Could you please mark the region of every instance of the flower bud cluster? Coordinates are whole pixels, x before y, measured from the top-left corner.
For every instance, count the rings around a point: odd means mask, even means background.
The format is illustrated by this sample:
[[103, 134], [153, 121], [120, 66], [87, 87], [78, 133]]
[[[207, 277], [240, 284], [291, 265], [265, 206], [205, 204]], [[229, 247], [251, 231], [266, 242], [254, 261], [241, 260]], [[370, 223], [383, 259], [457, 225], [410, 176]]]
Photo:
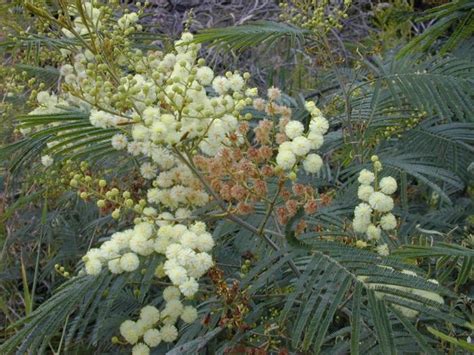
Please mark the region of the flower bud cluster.
[[382, 235], [382, 231], [389, 231], [394, 230], [397, 226], [397, 222], [395, 217], [391, 212], [394, 206], [394, 202], [391, 196], [397, 189], [397, 183], [395, 179], [389, 176], [379, 179], [378, 173], [382, 170], [382, 165], [377, 156], [372, 156], [373, 168], [373, 172], [364, 168], [359, 174], [358, 180], [359, 184], [358, 192], [358, 196], [363, 202], [356, 206], [352, 223], [354, 231], [358, 233], [364, 233], [369, 241], [372, 240], [378, 245], [377, 250], [381, 255], [388, 255], [389, 251], [387, 244], [382, 244], [379, 242]]
[[62, 184], [68, 182], [68, 186], [77, 189], [78, 196], [85, 201], [96, 200], [96, 204], [102, 213], [111, 214], [112, 219], [118, 219], [123, 216], [125, 211], [131, 211], [137, 214], [144, 216], [146, 221], [148, 216], [153, 216], [157, 214], [154, 208], [147, 206], [146, 199], [139, 199], [140, 193], [142, 189], [141, 182], [133, 174], [130, 178], [134, 183], [129, 190], [121, 191], [117, 186], [117, 182], [108, 183], [105, 179], [95, 178], [89, 168], [88, 163], [84, 161], [80, 163], [80, 169], [75, 168], [72, 161], [68, 160], [62, 168], [62, 173], [71, 179], [61, 179]]
[[343, 26], [343, 20], [348, 17], [348, 9], [353, 1], [350, 0], [339, 1], [341, 2], [319, 1], [315, 2], [285, 1], [281, 1], [279, 5], [282, 11], [280, 18], [299, 27], [309, 30], [315, 34], [319, 34], [322, 32], [328, 32], [335, 29], [341, 30]]
[[150, 348], [156, 347], [163, 342], [168, 343], [175, 341], [178, 336], [178, 331], [176, 324], [180, 318], [184, 323], [193, 323], [198, 317], [197, 309], [192, 306], [184, 306], [179, 297], [180, 294], [176, 287], [170, 286], [163, 290], [163, 298], [165, 302], [164, 308], [160, 311], [155, 306], [149, 305], [142, 308], [139, 317], [136, 321], [126, 320], [120, 325], [120, 333], [123, 339], [129, 344], [134, 345], [132, 349], [132, 354], [137, 355], [144, 355], [150, 353]]

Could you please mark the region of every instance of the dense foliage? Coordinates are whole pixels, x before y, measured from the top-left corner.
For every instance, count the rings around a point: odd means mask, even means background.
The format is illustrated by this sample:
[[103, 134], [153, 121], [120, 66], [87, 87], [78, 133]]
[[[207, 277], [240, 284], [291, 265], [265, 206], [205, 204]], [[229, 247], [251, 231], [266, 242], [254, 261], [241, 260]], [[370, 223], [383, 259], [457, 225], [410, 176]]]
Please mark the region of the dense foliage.
[[473, 2], [465, 0], [438, 3], [399, 1], [230, 1], [170, 1], [168, 7], [159, 2], [18, 0], [1, 5], [3, 30], [2, 103], [0, 202], [0, 274], [1, 354], [21, 353], [246, 354], [391, 354], [404, 353], [423, 354], [472, 352], [474, 235], [474, 97]]

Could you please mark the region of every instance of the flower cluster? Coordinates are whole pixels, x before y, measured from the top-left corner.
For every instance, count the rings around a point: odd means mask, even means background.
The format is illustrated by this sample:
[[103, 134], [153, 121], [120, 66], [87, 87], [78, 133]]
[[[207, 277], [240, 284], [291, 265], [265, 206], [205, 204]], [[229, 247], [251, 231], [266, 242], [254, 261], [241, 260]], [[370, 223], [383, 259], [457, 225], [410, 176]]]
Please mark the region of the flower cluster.
[[309, 131], [305, 134], [303, 125], [300, 121], [290, 120], [281, 123], [284, 130], [284, 134], [289, 141], [285, 139], [281, 143], [278, 149], [278, 153], [276, 159], [278, 166], [285, 170], [290, 170], [295, 169], [300, 162], [302, 162], [304, 170], [309, 173], [315, 173], [319, 171], [323, 164], [322, 158], [318, 154], [310, 152], [321, 147], [324, 141], [323, 136], [327, 131], [329, 127], [328, 121], [324, 117], [321, 112], [311, 100], [306, 103], [306, 109], [311, 113], [311, 119], [309, 127]]
[[[190, 214], [190, 208], [195, 207], [201, 207], [209, 202], [209, 195], [204, 191], [200, 182], [183, 163], [178, 163], [176, 166], [168, 170], [162, 170], [153, 183], [155, 187], [148, 190], [147, 197], [149, 203], [160, 204], [173, 211], [182, 208], [187, 212], [176, 217], [182, 217], [187, 214]], [[144, 173], [144, 165], [142, 165], [142, 176], [147, 177]]]
[[[246, 138], [242, 144], [231, 137], [231, 144], [223, 148], [213, 157], [198, 155], [194, 157], [194, 163], [210, 186], [227, 206], [226, 210], [230, 213], [245, 215], [253, 212], [257, 204], [264, 204], [275, 209], [278, 222], [283, 225], [302, 208], [309, 215], [314, 213], [319, 205], [327, 204], [330, 200], [325, 194], [319, 194], [310, 184], [302, 184], [295, 181], [296, 174], [294, 172], [289, 174], [274, 164], [273, 159], [275, 152], [278, 148], [278, 140], [284, 137], [284, 133], [279, 133], [278, 126], [275, 122], [286, 122], [291, 116], [291, 109], [282, 105], [278, 105], [270, 99], [267, 103], [261, 102], [271, 119], [261, 119], [253, 130], [254, 136], [252, 141]], [[244, 122], [238, 126], [239, 133], [247, 138], [250, 128], [248, 123]], [[271, 87], [268, 94], [269, 98], [279, 97], [279, 91]], [[297, 232], [301, 232], [307, 227], [303, 219], [297, 228]], [[273, 198], [268, 198], [269, 194], [273, 194]]]
[[46, 91], [40, 91], [36, 96], [38, 107], [29, 113], [29, 115], [48, 114], [52, 114], [64, 112], [59, 106], [66, 104], [66, 101], [54, 94], [51, 94]]
[[182, 294], [187, 297], [192, 297], [197, 291], [199, 286], [197, 281], [213, 264], [212, 258], [207, 252], [211, 251], [214, 245], [213, 237], [206, 230], [204, 222], [196, 222], [188, 228], [182, 224], [162, 226], [159, 230], [155, 246], [155, 250], [160, 253], [164, 253], [167, 259], [163, 266], [164, 272], [175, 286], [178, 286]]
[[206, 230], [204, 222], [196, 222], [188, 228], [181, 224], [164, 224], [156, 231], [155, 225], [149, 222], [140, 222], [132, 229], [114, 233], [109, 240], [105, 242], [98, 248], [90, 249], [83, 259], [85, 263], [85, 270], [87, 274], [96, 275], [100, 273], [103, 266], [107, 265], [108, 269], [115, 274], [126, 272], [132, 272], [138, 269], [140, 264], [140, 256], [147, 256], [156, 253], [166, 256], [166, 260], [157, 271], [158, 276], [166, 275], [185, 297], [192, 297], [198, 290], [199, 285], [197, 281], [213, 264], [212, 257], [207, 253], [212, 250], [214, 243], [212, 236]]
[[[195, 145], [208, 155], [214, 155], [228, 140], [227, 135], [236, 130], [238, 121], [244, 118], [240, 113], [257, 90], [246, 89], [246, 75], [228, 72], [225, 76], [215, 76], [211, 68], [204, 65], [203, 59], [197, 60], [198, 45], [191, 43], [193, 36], [189, 33], [184, 33], [181, 39], [175, 43], [175, 53], [150, 52], [147, 56], [142, 53], [142, 60], [136, 63], [130, 63], [138, 74], [132, 75], [126, 73], [120, 78], [117, 92], [111, 90], [111, 85], [98, 79], [95, 71], [84, 69], [90, 67], [99, 68], [100, 64], [88, 62], [85, 55], [76, 55], [74, 66], [61, 72], [67, 72], [68, 89], [96, 107], [91, 110], [90, 121], [94, 126], [104, 128], [133, 124], [130, 134], [133, 141], [129, 141], [126, 135], [120, 134], [113, 138], [113, 146], [117, 149], [127, 149], [133, 155], [143, 154], [158, 164], [162, 152], [159, 148], [176, 144], [185, 139], [195, 140]], [[211, 84], [214, 90], [212, 94], [208, 93], [204, 87]]]
[[395, 217], [391, 212], [394, 206], [394, 202], [391, 196], [397, 189], [397, 183], [395, 179], [389, 176], [381, 178], [379, 182], [378, 174], [382, 169], [382, 165], [377, 156], [373, 156], [372, 159], [374, 172], [364, 169], [359, 174], [358, 181], [360, 184], [358, 190], [358, 196], [363, 202], [356, 206], [352, 223], [354, 231], [358, 233], [365, 233], [367, 239], [373, 241], [378, 244], [377, 251], [382, 255], [389, 255], [388, 245], [380, 242], [382, 231], [391, 231], [397, 227], [397, 222]]
[[[89, 25], [89, 21], [85, 21], [88, 23], [85, 23], [84, 19], [80, 14], [78, 9], [74, 7], [71, 7], [71, 15], [75, 16], [72, 26], [71, 30], [64, 28], [62, 30], [66, 37], [73, 38], [76, 36], [72, 31], [73, 31], [80, 35], [87, 35], [90, 31]], [[101, 9], [96, 7], [90, 2], [85, 2], [82, 7], [81, 11], [82, 10], [85, 16], [89, 19], [91, 24], [95, 25], [96, 28], [101, 28], [102, 24], [101, 17], [102, 13]]]
[[[97, 128], [116, 132], [111, 139], [113, 149], [126, 152], [139, 161], [140, 189], [135, 195], [124, 191], [123, 202], [116, 187], [104, 193], [105, 181], [99, 181], [100, 190], [96, 193], [86, 190], [95, 184], [91, 176], [73, 175], [69, 185], [78, 188], [81, 198], [99, 197], [97, 204], [102, 211], [109, 211], [114, 219], [126, 217], [120, 210], [130, 209], [137, 213], [133, 228], [116, 232], [100, 246], [89, 250], [83, 258], [85, 274], [97, 275], [107, 268], [113, 275], [138, 271], [146, 257], [157, 254], [163, 259], [155, 271], [155, 277], [169, 279], [174, 288], [165, 289], [163, 296], [167, 303], [162, 311], [146, 306], [137, 322], [125, 321], [120, 332], [129, 344], [134, 344], [134, 353], [144, 353], [161, 342], [174, 341], [177, 336], [176, 322], [178, 318], [191, 322], [196, 318], [194, 311], [183, 306], [178, 297], [192, 298], [199, 290], [199, 280], [214, 264], [210, 253], [215, 243], [204, 222], [196, 221], [195, 211], [211, 200], [208, 183], [225, 202], [231, 203], [228, 213], [249, 213], [253, 207], [249, 203], [265, 202], [273, 208], [275, 204], [268, 200], [268, 180], [276, 180], [279, 184], [273, 201], [278, 200], [278, 220], [283, 224], [302, 207], [310, 214], [317, 209], [316, 192], [309, 186], [294, 184], [291, 192], [285, 188], [289, 170], [301, 163], [308, 173], [318, 172], [322, 165], [321, 156], [311, 152], [320, 147], [329, 124], [312, 102], [305, 104], [312, 117], [307, 133], [300, 122], [291, 120], [291, 109], [278, 103], [282, 94], [278, 88], [268, 88], [266, 101], [257, 97], [257, 89], [246, 86], [250, 75], [232, 71], [219, 76], [197, 56], [200, 46], [194, 43], [192, 33], [183, 33], [171, 52], [151, 51], [146, 53], [131, 46], [125, 37], [140, 30], [138, 13], [126, 13], [110, 26], [107, 19], [110, 14], [99, 4], [86, 2], [82, 11], [72, 8], [76, 19], [64, 32], [66, 36], [86, 35], [87, 48], [70, 47], [63, 57], [73, 60], [60, 68], [62, 84], [58, 94], [39, 93], [37, 99], [41, 106], [33, 114], [72, 109], [88, 114], [90, 124]], [[256, 110], [264, 111], [269, 119], [262, 119], [254, 130], [256, 144], [250, 144], [248, 140], [250, 114], [247, 109], [252, 105]], [[59, 135], [48, 143], [49, 155], [43, 157], [42, 163], [49, 167], [55, 160], [53, 147], [61, 141]], [[110, 43], [102, 42], [101, 36], [95, 36], [94, 30], [110, 31]], [[285, 156], [294, 160], [293, 164], [285, 163]], [[176, 298], [168, 297], [171, 289], [177, 294]], [[155, 329], [159, 322], [163, 323], [162, 329]]]
[[192, 306], [184, 306], [179, 298], [180, 294], [179, 290], [173, 286], [169, 286], [163, 290], [163, 298], [165, 302], [164, 308], [160, 311], [155, 306], [149, 305], [142, 308], [139, 317], [138, 321], [126, 320], [120, 325], [120, 333], [127, 343], [133, 345], [132, 352], [133, 355], [146, 355], [150, 353], [150, 348], [157, 347], [161, 342], [168, 343], [175, 341], [178, 336], [178, 331], [176, 324], [180, 318], [184, 323], [193, 323], [198, 317], [197, 309]]

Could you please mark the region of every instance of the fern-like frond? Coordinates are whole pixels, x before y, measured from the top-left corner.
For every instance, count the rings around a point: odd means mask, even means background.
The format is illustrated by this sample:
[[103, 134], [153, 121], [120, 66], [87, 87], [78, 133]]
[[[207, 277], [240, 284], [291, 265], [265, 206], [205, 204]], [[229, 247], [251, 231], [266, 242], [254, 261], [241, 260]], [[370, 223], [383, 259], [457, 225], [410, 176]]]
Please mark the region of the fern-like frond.
[[[300, 247], [291, 242], [292, 253], [273, 253], [273, 257], [268, 257], [247, 275], [243, 285], [251, 284], [250, 294], [256, 294], [274, 283], [280, 288], [290, 286], [290, 290], [280, 306], [279, 325], [291, 334], [291, 348], [319, 354], [324, 347], [328, 332], [337, 314], [356, 318], [358, 328], [345, 331], [358, 338], [368, 333], [377, 339], [376, 348], [383, 353], [395, 353], [399, 346], [395, 332], [395, 314], [390, 311], [392, 306], [398, 309], [406, 309], [405, 313], [420, 314], [420, 317], [446, 319], [469, 329], [469, 324], [459, 315], [455, 313], [448, 307], [423, 296], [423, 292], [439, 294], [448, 297], [455, 297], [452, 292], [421, 277], [410, 274], [423, 271], [404, 263], [402, 259], [396, 257], [384, 258], [370, 252], [356, 249], [333, 242], [322, 242], [306, 236]], [[406, 322], [405, 336], [415, 340], [421, 348], [430, 348], [425, 336], [417, 333]], [[281, 272], [288, 258], [292, 258], [302, 274], [298, 277], [291, 277], [291, 269]], [[352, 303], [347, 304], [347, 297], [355, 297]], [[347, 343], [348, 347], [358, 347], [354, 344]], [[356, 325], [351, 321], [352, 328]], [[403, 321], [412, 323], [404, 318]]]
[[[437, 243], [433, 246], [419, 245], [403, 245], [395, 254], [408, 258], [435, 258], [439, 259], [440, 272], [445, 272], [446, 270], [453, 271], [456, 266], [458, 266], [458, 270], [456, 280], [456, 284], [458, 287], [466, 283], [472, 275], [472, 272], [474, 264], [474, 250], [456, 244], [444, 243]], [[447, 263], [451, 261], [452, 268], [447, 268]]]
[[78, 307], [88, 309], [91, 301], [100, 289], [104, 290], [110, 281], [111, 277], [104, 274], [100, 278], [84, 277], [77, 277], [67, 282], [60, 288], [56, 294], [43, 304], [27, 317], [10, 327], [15, 328], [22, 326], [17, 332], [0, 346], [0, 351], [5, 354], [14, 353], [17, 348], [18, 353], [26, 353], [28, 348], [34, 348], [37, 354], [44, 353], [49, 341], [56, 336], [65, 323], [68, 318]]
[[462, 123], [454, 122], [443, 124], [436, 124], [436, 122], [428, 120], [423, 122], [419, 125], [406, 133], [400, 143], [406, 152], [413, 152], [430, 154], [445, 162], [445, 165], [459, 176], [466, 182], [470, 179], [467, 171], [467, 167], [472, 161], [474, 154], [474, 123]]
[[269, 21], [259, 21], [238, 26], [230, 27], [208, 29], [202, 31], [195, 36], [196, 43], [207, 43], [211, 46], [223, 48], [228, 48], [234, 50], [242, 50], [262, 45], [268, 48], [275, 44], [278, 41], [284, 38], [290, 40], [291, 46], [303, 42], [306, 31], [289, 25], [288, 24]]
[[19, 124], [18, 128], [32, 130], [27, 137], [19, 141], [6, 146], [0, 149], [0, 159], [9, 160], [10, 171], [14, 172], [23, 165], [31, 163], [40, 153], [45, 154], [51, 154], [58, 157], [77, 158], [87, 158], [96, 159], [106, 154], [112, 154], [114, 151], [110, 144], [110, 140], [113, 135], [120, 131], [116, 128], [103, 129], [95, 127], [90, 123], [88, 114], [80, 111], [71, 111], [55, 114], [31, 115], [22, 116], [18, 117]]
[[434, 113], [444, 119], [451, 119], [455, 116], [459, 120], [472, 121], [474, 106], [472, 99], [474, 92], [473, 87], [474, 65], [470, 62], [454, 58], [446, 58], [442, 60], [435, 60], [431, 59], [422, 61], [418, 57], [408, 56], [401, 59], [393, 59], [384, 62], [376, 59], [369, 65], [377, 77], [376, 81], [380, 82], [388, 88], [399, 106], [408, 103], [419, 110]]
[[407, 54], [417, 51], [423, 51], [428, 49], [435, 44], [436, 40], [445, 35], [448, 30], [452, 29], [452, 32], [441, 48], [441, 54], [444, 54], [453, 49], [463, 40], [470, 38], [474, 32], [474, 5], [472, 1], [466, 0], [452, 1], [429, 10], [423, 15], [419, 17], [415, 20], [419, 22], [431, 20], [436, 22], [432, 25], [421, 34], [415, 37], [399, 52], [398, 56], [401, 57]]

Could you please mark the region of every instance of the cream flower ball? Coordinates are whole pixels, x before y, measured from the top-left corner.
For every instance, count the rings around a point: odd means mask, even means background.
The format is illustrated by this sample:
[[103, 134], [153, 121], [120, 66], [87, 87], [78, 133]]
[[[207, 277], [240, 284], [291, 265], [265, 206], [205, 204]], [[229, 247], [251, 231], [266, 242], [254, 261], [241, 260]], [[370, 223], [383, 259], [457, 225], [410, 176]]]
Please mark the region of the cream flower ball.
[[397, 184], [396, 180], [392, 177], [388, 176], [390, 177], [385, 177], [381, 179], [379, 184], [380, 190], [384, 193], [389, 195], [394, 193], [397, 189]]
[[215, 244], [212, 236], [210, 233], [204, 232], [206, 233], [201, 233], [198, 237], [198, 242], [197, 249], [202, 252], [207, 252], [211, 251]]
[[153, 253], [154, 249], [154, 243], [143, 235], [138, 234], [134, 234], [130, 241], [130, 249], [134, 252], [140, 255], [147, 256]]
[[138, 327], [136, 326], [136, 322], [134, 322], [130, 320], [125, 320], [120, 326], [120, 333], [125, 340], [130, 344], [134, 344], [138, 341], [139, 335]]
[[153, 226], [151, 223], [146, 222], [142, 222], [136, 225], [135, 224], [134, 231], [136, 233], [142, 235], [146, 238], [150, 238], [153, 234], [154, 231]]
[[366, 169], [362, 169], [359, 174], [358, 181], [359, 183], [365, 185], [369, 185], [373, 183], [375, 179], [375, 177], [374, 173]]
[[186, 271], [187, 270], [180, 266], [177, 266], [169, 270], [166, 270], [166, 273], [169, 278], [174, 285], [180, 285], [187, 281], [188, 280], [188, 276]]
[[187, 297], [191, 297], [198, 291], [199, 285], [195, 279], [191, 277], [186, 281], [179, 285], [179, 289], [184, 296]]
[[281, 97], [281, 93], [280, 89], [277, 88], [272, 86], [267, 91], [267, 95], [269, 99], [274, 101], [279, 99]]
[[196, 74], [196, 78], [201, 85], [209, 85], [212, 81], [214, 77], [214, 73], [212, 69], [206, 66], [205, 66], [198, 68]]
[[304, 131], [304, 127], [302, 123], [298, 121], [290, 121], [285, 127], [285, 134], [286, 134], [288, 138], [293, 139], [302, 135]]
[[124, 270], [121, 268], [119, 259], [113, 259], [109, 261], [108, 262], [108, 267], [111, 273], [115, 274], [119, 274], [123, 272]]
[[371, 214], [373, 210], [372, 209], [370, 205], [366, 203], [361, 203], [355, 207], [354, 214], [355, 216], [360, 218], [366, 221], [370, 222]]
[[383, 215], [380, 220], [380, 225], [383, 230], [391, 230], [395, 229], [397, 225], [397, 221], [395, 217], [392, 213], [388, 213], [384, 215]]
[[197, 309], [191, 306], [185, 306], [181, 315], [181, 318], [184, 322], [189, 324], [194, 322], [198, 317]]
[[161, 328], [160, 332], [162, 340], [162, 341], [167, 342], [172, 342], [176, 340], [178, 336], [178, 332], [175, 326], [171, 325], [165, 325]]
[[180, 292], [178, 288], [174, 286], [167, 286], [163, 291], [163, 297], [166, 302], [168, 302], [172, 300], [178, 300], [180, 296]]
[[144, 342], [149, 346], [151, 347], [155, 347], [159, 345], [161, 342], [161, 335], [158, 329], [150, 329], [146, 331], [143, 337]]
[[369, 198], [369, 203], [373, 209], [374, 208], [376, 211], [383, 212], [388, 212], [392, 210], [394, 206], [394, 204], [393, 199], [389, 196], [386, 195], [381, 192], [374, 192]]
[[233, 74], [229, 79], [229, 84], [230, 88], [234, 91], [240, 91], [243, 87], [245, 83], [241, 75], [237, 74]]
[[213, 89], [220, 95], [224, 95], [230, 88], [230, 83], [228, 79], [222, 76], [218, 76], [214, 78], [212, 84]]
[[279, 151], [278, 155], [277, 153], [276, 161], [278, 165], [279, 166], [285, 170], [288, 170], [292, 168], [296, 162], [296, 157], [293, 152], [292, 152], [288, 150], [282, 150], [284, 151]]
[[194, 233], [190, 231], [188, 231], [184, 233], [181, 238], [181, 244], [185, 247], [193, 249], [195, 249], [199, 247], [199, 237]]
[[311, 120], [309, 128], [311, 132], [322, 134], [324, 134], [328, 131], [329, 127], [329, 124], [327, 120], [322, 116], [316, 116]]
[[206, 227], [205, 223], [200, 221], [196, 221], [193, 225], [190, 226], [189, 230], [199, 235], [205, 232], [206, 232]]
[[311, 149], [318, 149], [322, 146], [324, 142], [324, 138], [322, 134], [315, 132], [310, 132], [307, 137], [308, 139], [311, 143]]
[[117, 134], [113, 136], [111, 140], [112, 147], [117, 150], [125, 149], [127, 146], [128, 140], [126, 136], [122, 134]]
[[180, 253], [183, 249], [183, 247], [182, 245], [177, 243], [172, 243], [174, 244], [169, 245], [167, 249], [166, 250], [166, 257], [169, 259], [176, 259]]
[[171, 318], [175, 319], [179, 317], [181, 314], [184, 308], [182, 304], [179, 300], [172, 300], [168, 302], [167, 303], [164, 309], [161, 313], [161, 319], [164, 320], [167, 318]]
[[381, 231], [380, 227], [378, 227], [372, 224], [370, 224], [367, 228], [367, 229], [366, 233], [369, 240], [379, 240], [381, 236]]
[[300, 156], [304, 156], [308, 154], [311, 149], [311, 143], [308, 138], [301, 136], [297, 136], [291, 143], [291, 149], [295, 155]]
[[134, 253], [125, 253], [120, 259], [120, 266], [124, 271], [131, 272], [137, 270], [139, 265], [139, 260], [138, 256]]
[[141, 175], [146, 179], [150, 180], [156, 177], [157, 168], [153, 164], [146, 162], [141, 165], [140, 170]]
[[390, 253], [390, 251], [387, 244], [382, 244], [376, 247], [376, 249], [377, 253], [382, 256], [388, 256]]
[[303, 163], [303, 167], [306, 172], [311, 173], [315, 173], [319, 172], [323, 164], [323, 161], [321, 157], [317, 154], [310, 154], [304, 159]]
[[102, 268], [102, 264], [99, 259], [95, 258], [91, 258], [86, 262], [85, 263], [85, 269], [87, 274], [92, 275], [98, 275], [100, 272]]
[[143, 307], [140, 312], [140, 319], [142, 319], [146, 324], [151, 326], [155, 324], [159, 321], [160, 317], [160, 313], [158, 309], [153, 306], [149, 305], [144, 307]]
[[150, 350], [148, 346], [142, 343], [137, 343], [132, 349], [132, 355], [148, 355], [150, 354]]
[[359, 199], [364, 201], [368, 201], [370, 196], [371, 196], [374, 191], [374, 188], [370, 185], [360, 185], [358, 189], [358, 197]]
[[370, 223], [370, 220], [369, 222], [359, 217], [355, 217], [352, 222], [353, 228], [355, 232], [360, 233], [365, 233], [367, 230]]

